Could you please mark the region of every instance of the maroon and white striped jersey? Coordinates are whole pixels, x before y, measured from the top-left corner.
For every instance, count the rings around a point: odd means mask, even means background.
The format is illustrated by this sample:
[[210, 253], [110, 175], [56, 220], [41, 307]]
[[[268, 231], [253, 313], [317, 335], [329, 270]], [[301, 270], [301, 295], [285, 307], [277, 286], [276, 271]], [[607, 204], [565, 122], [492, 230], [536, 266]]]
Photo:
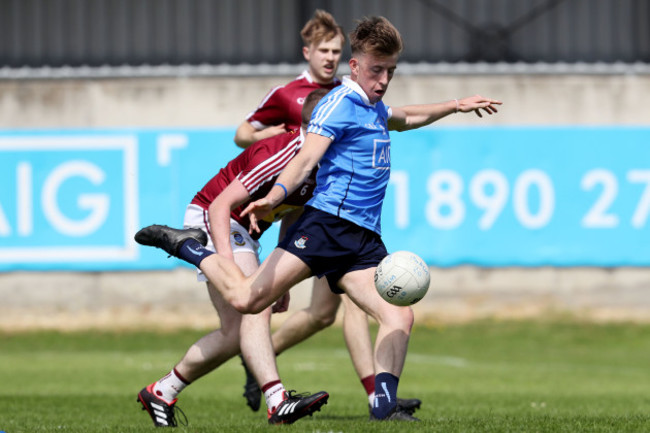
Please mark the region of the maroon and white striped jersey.
[[265, 97], [257, 109], [248, 114], [246, 119], [256, 130], [261, 130], [267, 127], [284, 123], [287, 130], [291, 130], [300, 128], [302, 119], [301, 114], [304, 100], [309, 93], [320, 88], [324, 88], [329, 90], [341, 84], [339, 79], [335, 78], [332, 84], [322, 85], [314, 81], [308, 71], [304, 71], [303, 73], [290, 82], [285, 85], [273, 88]]
[[[264, 197], [272, 187], [275, 180], [289, 162], [297, 153], [301, 149], [304, 137], [300, 129], [258, 141], [253, 144], [232, 160], [222, 169], [196, 194], [191, 203], [199, 206], [207, 210], [212, 202], [234, 179], [238, 179], [250, 194], [250, 200], [231, 212], [231, 217], [248, 230], [250, 224], [248, 216], [242, 217], [238, 216], [250, 202]], [[253, 232], [252, 237], [256, 239], [275, 221], [281, 218], [290, 211], [303, 206], [311, 197], [316, 184], [315, 177], [317, 169], [314, 169], [303, 185], [298, 188], [273, 210], [271, 214], [258, 223], [261, 233]]]

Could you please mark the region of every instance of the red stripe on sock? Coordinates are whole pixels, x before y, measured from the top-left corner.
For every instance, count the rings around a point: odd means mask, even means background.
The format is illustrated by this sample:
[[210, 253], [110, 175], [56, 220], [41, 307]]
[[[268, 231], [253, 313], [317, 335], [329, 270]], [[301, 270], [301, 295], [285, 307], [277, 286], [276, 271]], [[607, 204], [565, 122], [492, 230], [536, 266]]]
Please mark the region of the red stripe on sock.
[[180, 374], [176, 368], [173, 369], [175, 375], [184, 383], [187, 385], [189, 385], [191, 382], [186, 379]]
[[272, 387], [276, 385], [281, 383], [281, 381], [279, 380], [274, 380], [276, 381], [271, 381], [262, 386], [261, 390], [263, 391], [261, 392], [265, 392]]

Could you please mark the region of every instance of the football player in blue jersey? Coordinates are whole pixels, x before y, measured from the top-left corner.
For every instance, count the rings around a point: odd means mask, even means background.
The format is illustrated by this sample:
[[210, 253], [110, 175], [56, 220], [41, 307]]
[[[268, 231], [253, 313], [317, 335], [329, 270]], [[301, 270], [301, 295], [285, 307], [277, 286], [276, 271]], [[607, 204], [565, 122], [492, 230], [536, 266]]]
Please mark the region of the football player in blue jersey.
[[265, 197], [250, 204], [243, 213], [250, 216], [251, 228], [298, 187], [319, 162], [317, 186], [301, 217], [255, 273], [247, 278], [232, 261], [204, 249], [191, 232], [160, 226], [148, 226], [138, 233], [140, 243], [158, 247], [199, 267], [229, 303], [242, 313], [255, 313], [261, 311], [299, 282], [313, 275], [327, 278], [332, 290], [344, 292], [379, 324], [374, 350], [375, 372], [375, 399], [370, 419], [412, 421], [418, 420], [408, 413], [399, 410], [396, 401], [398, 381], [404, 365], [413, 319], [412, 308], [392, 305], [384, 301], [374, 288], [374, 273], [377, 265], [388, 253], [381, 238], [380, 215], [390, 173], [390, 130], [402, 131], [422, 127], [453, 113], [495, 114], [501, 102], [478, 95], [441, 103], [388, 107], [382, 101], [394, 73], [402, 46], [402, 39], [397, 29], [384, 17], [363, 18], [349, 37], [353, 54], [349, 62], [351, 75], [321, 100], [313, 113], [303, 148], [287, 166]]

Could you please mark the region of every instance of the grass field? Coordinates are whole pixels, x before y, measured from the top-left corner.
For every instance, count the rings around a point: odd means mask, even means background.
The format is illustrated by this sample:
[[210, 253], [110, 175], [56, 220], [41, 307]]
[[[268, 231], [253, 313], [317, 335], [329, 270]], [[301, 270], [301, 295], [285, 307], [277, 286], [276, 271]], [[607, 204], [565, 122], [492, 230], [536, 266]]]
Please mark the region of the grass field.
[[[331, 395], [329, 404], [311, 418], [304, 419], [291, 426], [267, 426], [264, 412], [252, 413], [241, 398], [244, 373], [236, 359], [186, 389], [178, 402], [191, 422], [178, 430], [196, 432], [230, 432], [281, 431], [314, 432], [637, 432], [650, 431], [650, 325], [598, 325], [567, 322], [485, 322], [437, 328], [415, 327], [400, 388], [400, 396], [422, 398], [424, 407], [416, 413], [422, 423], [369, 423], [365, 396], [345, 351], [340, 328], [331, 328], [279, 357], [278, 361], [284, 384], [299, 391], [327, 390]], [[167, 372], [195, 339], [202, 334], [198, 331], [180, 331], [172, 333], [40, 333], [0, 334], [0, 430], [9, 433], [58, 432], [148, 432], [155, 428], [135, 400], [139, 389]]]

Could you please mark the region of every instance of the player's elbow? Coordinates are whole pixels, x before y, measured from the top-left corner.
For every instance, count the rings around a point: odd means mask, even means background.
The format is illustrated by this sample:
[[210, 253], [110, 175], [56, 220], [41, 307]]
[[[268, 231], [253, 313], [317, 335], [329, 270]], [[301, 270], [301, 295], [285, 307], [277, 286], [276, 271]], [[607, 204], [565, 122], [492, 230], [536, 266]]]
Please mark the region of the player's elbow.
[[406, 120], [402, 119], [390, 119], [388, 123], [388, 129], [391, 131], [402, 132], [407, 130], [410, 129], [410, 128]]
[[254, 138], [253, 134], [255, 130], [251, 125], [246, 122], [244, 122], [237, 128], [234, 139], [235, 144], [239, 147], [244, 149], [250, 146], [254, 142]]
[[250, 142], [239, 135], [237, 133], [234, 138], [234, 141], [237, 146], [243, 149], [247, 148], [250, 143], [248, 143]]
[[398, 132], [402, 132], [417, 128], [418, 126], [417, 122], [410, 118], [408, 118], [401, 122], [397, 122], [394, 126], [393, 130]]

